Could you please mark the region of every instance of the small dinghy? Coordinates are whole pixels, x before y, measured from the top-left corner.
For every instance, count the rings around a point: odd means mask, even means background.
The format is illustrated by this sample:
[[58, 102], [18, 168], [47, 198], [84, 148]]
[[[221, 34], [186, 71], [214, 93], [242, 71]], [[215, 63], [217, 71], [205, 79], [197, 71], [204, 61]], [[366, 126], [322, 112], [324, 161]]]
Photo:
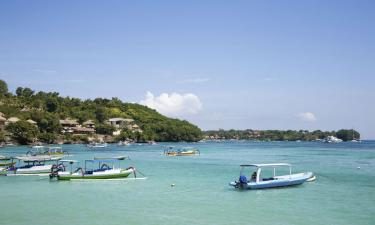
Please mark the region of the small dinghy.
[[[312, 172], [309, 172], [292, 174], [291, 164], [283, 163], [275, 163], [273, 164], [252, 164], [240, 165], [241, 169], [240, 176], [238, 181], [231, 182], [230, 185], [236, 188], [243, 189], [259, 189], [279, 187], [284, 187], [298, 185], [302, 184], [306, 181], [313, 178], [314, 176]], [[285, 175], [276, 176], [276, 167], [288, 167], [289, 173]], [[272, 170], [273, 176], [267, 177], [263, 177], [262, 170], [267, 170], [267, 168]], [[245, 171], [246, 169], [250, 169], [251, 175], [249, 178], [246, 176]]]

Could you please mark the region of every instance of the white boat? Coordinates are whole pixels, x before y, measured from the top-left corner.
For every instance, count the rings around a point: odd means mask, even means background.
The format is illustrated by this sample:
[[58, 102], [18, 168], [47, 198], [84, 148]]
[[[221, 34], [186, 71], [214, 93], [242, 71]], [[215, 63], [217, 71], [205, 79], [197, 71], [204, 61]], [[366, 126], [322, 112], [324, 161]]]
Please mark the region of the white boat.
[[106, 148], [107, 147], [107, 143], [91, 143], [93, 144], [88, 144], [87, 147], [92, 148]]
[[131, 144], [127, 141], [120, 141], [116, 144], [119, 146], [128, 146]]
[[36, 164], [32, 164], [34, 165], [29, 165], [17, 168], [15, 172], [15, 174], [49, 174], [51, 171], [52, 165]]
[[[314, 176], [312, 172], [309, 172], [292, 174], [291, 164], [283, 163], [274, 163], [272, 164], [250, 164], [240, 165], [241, 169], [240, 176], [238, 180], [230, 183], [230, 185], [236, 188], [243, 189], [260, 189], [278, 187], [284, 187], [289, 186], [300, 185]], [[276, 167], [288, 167], [289, 173], [285, 175], [276, 175]], [[262, 170], [266, 170], [267, 168], [271, 169], [273, 176], [267, 177], [262, 176]], [[251, 176], [247, 177], [244, 170], [250, 167]]]
[[339, 143], [343, 141], [343, 140], [338, 138], [334, 136], [329, 136], [323, 141], [326, 143]]
[[65, 155], [69, 155], [70, 154], [66, 151], [63, 151], [62, 147], [58, 146], [52, 146], [47, 148], [43, 146], [33, 146], [32, 149], [34, 150], [26, 152], [26, 156], [39, 156], [44, 155], [48, 156], [55, 155], [61, 155], [61, 156]]
[[[95, 158], [92, 160], [85, 160], [85, 164], [84, 168], [79, 167], [73, 171], [71, 166], [70, 171], [65, 171], [65, 166], [59, 167], [60, 166], [54, 167], [57, 169], [52, 171], [50, 175], [50, 179], [55, 177], [59, 180], [84, 180], [91, 179], [89, 180], [98, 179], [122, 179], [127, 178], [130, 174], [134, 174], [134, 177], [136, 177], [136, 170], [134, 167], [122, 168], [120, 167], [119, 162], [127, 158], [128, 157], [120, 156], [119, 157], [101, 158]], [[92, 165], [96, 164], [99, 166], [95, 169], [91, 169], [89, 165]], [[75, 162], [69, 161], [65, 160], [67, 162], [71, 165]]]
[[42, 155], [43, 156], [30, 156], [32, 157], [24, 156], [16, 157], [14, 158], [20, 160], [18, 161], [23, 161], [23, 165], [19, 166], [14, 166], [8, 167], [7, 172], [8, 170], [7, 175], [32, 175], [49, 174], [51, 171], [53, 165], [51, 164], [46, 164], [46, 162], [56, 161], [54, 162], [56, 162], [62, 158], [63, 157], [50, 157]]

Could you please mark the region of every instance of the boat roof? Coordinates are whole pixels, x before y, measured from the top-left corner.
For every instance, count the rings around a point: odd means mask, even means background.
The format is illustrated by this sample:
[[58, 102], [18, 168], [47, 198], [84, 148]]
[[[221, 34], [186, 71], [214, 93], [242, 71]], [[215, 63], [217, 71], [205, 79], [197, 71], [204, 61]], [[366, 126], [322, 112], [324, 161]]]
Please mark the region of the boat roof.
[[51, 161], [56, 161], [61, 159], [63, 157], [58, 157], [42, 156], [17, 156], [19, 157], [15, 157], [15, 159], [21, 160], [25, 162], [34, 162]]
[[287, 163], [270, 163], [268, 164], [243, 164], [239, 166], [244, 167], [271, 167], [286, 166], [291, 167], [291, 164]]
[[94, 160], [123, 160], [130, 157], [126, 156], [116, 156], [114, 157], [94, 157]]
[[32, 146], [32, 148], [36, 149], [43, 148], [46, 146], [37, 145], [36, 146]]
[[76, 163], [79, 161], [75, 160], [58, 160], [61, 162], [67, 162], [73, 164], [71, 163]]
[[126, 156], [118, 156], [116, 157], [94, 157], [94, 159], [92, 160], [85, 160], [85, 162], [95, 163], [110, 162], [115, 162], [121, 160], [123, 160], [130, 157]]

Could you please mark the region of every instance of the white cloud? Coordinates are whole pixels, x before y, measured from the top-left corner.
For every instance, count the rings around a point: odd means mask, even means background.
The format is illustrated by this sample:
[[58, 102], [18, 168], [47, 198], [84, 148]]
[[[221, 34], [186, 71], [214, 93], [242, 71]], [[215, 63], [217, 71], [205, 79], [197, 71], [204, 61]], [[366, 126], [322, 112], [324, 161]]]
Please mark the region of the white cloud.
[[151, 92], [147, 92], [144, 100], [140, 100], [140, 104], [145, 105], [156, 110], [160, 113], [169, 116], [178, 117], [188, 115], [197, 114], [202, 108], [202, 104], [199, 98], [195, 95], [190, 93], [184, 94], [174, 93], [170, 94], [166, 93], [163, 93], [155, 97]]
[[301, 120], [311, 122], [313, 122], [317, 120], [315, 116], [312, 112], [301, 112], [303, 113], [299, 113], [298, 116]]
[[210, 81], [212, 79], [206, 78], [193, 78], [189, 79], [186, 79], [179, 82], [180, 83], [202, 83]]

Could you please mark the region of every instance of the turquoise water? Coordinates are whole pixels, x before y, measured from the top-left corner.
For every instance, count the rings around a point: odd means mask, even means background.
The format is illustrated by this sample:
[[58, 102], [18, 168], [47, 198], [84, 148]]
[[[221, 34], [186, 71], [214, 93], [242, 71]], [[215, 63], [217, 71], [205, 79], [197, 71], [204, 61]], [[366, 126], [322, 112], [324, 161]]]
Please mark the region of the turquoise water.
[[[95, 156], [127, 155], [131, 157], [126, 166], [134, 165], [149, 178], [145, 180], [99, 181], [84, 181], [66, 182], [50, 181], [45, 177], [0, 177], [0, 224], [16, 225], [27, 224], [77, 224], [82, 225], [109, 224], [139, 224], [162, 225], [205, 224], [225, 225], [258, 224], [375, 224], [375, 142], [349, 143], [338, 144], [275, 142], [264, 143], [256, 142], [227, 142], [223, 143], [207, 143], [187, 144], [199, 148], [202, 155], [194, 157], [167, 157], [162, 155], [163, 145], [136, 145], [124, 147], [111, 146], [104, 150], [89, 151], [86, 147], [78, 145], [66, 145], [62, 147], [73, 155], [72, 159], [89, 159]], [[249, 191], [239, 191], [227, 186], [229, 182], [238, 178], [240, 163], [271, 163], [273, 162], [292, 162], [294, 172], [313, 171], [317, 176], [317, 180], [297, 187]], [[29, 149], [25, 147], [11, 147], [0, 150], [0, 154], [5, 155], [25, 154]], [[170, 187], [173, 182], [176, 187]], [[187, 146], [183, 143], [176, 145]]]

